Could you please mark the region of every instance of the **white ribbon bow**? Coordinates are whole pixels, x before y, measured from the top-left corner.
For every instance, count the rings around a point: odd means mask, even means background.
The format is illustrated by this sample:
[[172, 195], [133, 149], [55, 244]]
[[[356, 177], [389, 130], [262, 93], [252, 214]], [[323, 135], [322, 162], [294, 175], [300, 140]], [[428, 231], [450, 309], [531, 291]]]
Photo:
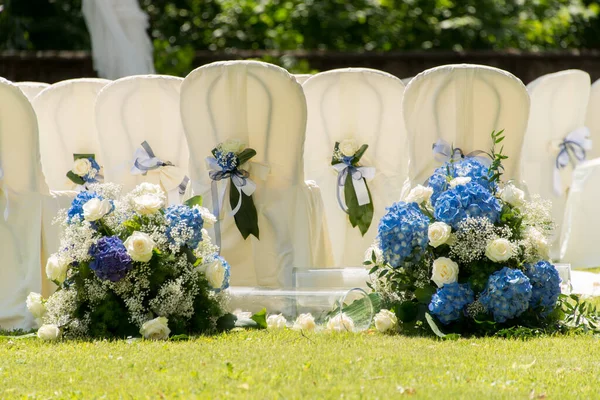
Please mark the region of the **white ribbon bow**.
[[181, 197], [185, 192], [189, 182], [189, 178], [182, 169], [175, 166], [169, 161], [165, 162], [155, 156], [151, 148], [145, 140], [141, 145], [142, 147], [137, 149], [134, 154], [134, 164], [130, 171], [132, 175], [145, 175], [150, 171], [157, 171], [158, 175], [158, 179], [161, 185], [167, 193], [169, 204], [177, 204], [181, 203]]
[[584, 126], [578, 128], [571, 132], [561, 141], [557, 143], [553, 141], [554, 147], [558, 152], [555, 163], [555, 167], [553, 177], [554, 192], [558, 196], [563, 194], [562, 184], [560, 174], [560, 170], [567, 167], [570, 163], [574, 167], [586, 159], [586, 152], [592, 149], [592, 141], [590, 138], [590, 129]]
[[353, 186], [359, 205], [361, 206], [370, 203], [369, 195], [365, 181], [365, 179], [373, 179], [376, 172], [376, 167], [366, 167], [364, 166], [356, 167], [343, 163], [339, 163], [332, 166], [334, 170], [338, 173], [337, 192], [337, 197], [340, 207], [344, 212], [348, 213], [348, 208], [345, 202], [343, 194], [343, 190], [348, 174], [351, 174]]

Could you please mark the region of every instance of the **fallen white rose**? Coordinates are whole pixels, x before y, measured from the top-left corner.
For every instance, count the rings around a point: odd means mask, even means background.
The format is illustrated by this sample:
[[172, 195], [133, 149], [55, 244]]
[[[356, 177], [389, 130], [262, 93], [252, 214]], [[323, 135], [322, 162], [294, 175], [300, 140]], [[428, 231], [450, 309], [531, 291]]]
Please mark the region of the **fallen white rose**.
[[292, 329], [296, 330], [309, 331], [314, 331], [316, 327], [316, 325], [314, 317], [309, 313], [303, 313], [298, 316], [292, 328]]
[[41, 294], [32, 292], [27, 296], [26, 302], [26, 306], [29, 311], [36, 319], [40, 318], [44, 316], [46, 312], [46, 308], [43, 302], [43, 298], [42, 298]]
[[39, 338], [46, 341], [50, 341], [58, 339], [60, 336], [60, 330], [57, 325], [51, 324], [45, 324], [47, 325], [43, 325], [38, 329], [37, 334], [38, 338]]
[[374, 320], [375, 325], [376, 329], [380, 332], [387, 332], [393, 330], [397, 327], [397, 323], [398, 323], [396, 315], [392, 312], [386, 309], [382, 309], [379, 313], [375, 315]]
[[327, 330], [334, 332], [353, 332], [354, 328], [354, 322], [346, 313], [338, 314], [329, 320], [327, 324]]
[[168, 327], [168, 319], [164, 317], [158, 317], [144, 323], [140, 331], [144, 338], [152, 340], [164, 340], [168, 339], [171, 331]]
[[275, 315], [270, 315], [267, 319], [267, 325], [268, 329], [282, 329], [286, 327], [287, 320], [286, 319], [282, 314], [279, 314]]

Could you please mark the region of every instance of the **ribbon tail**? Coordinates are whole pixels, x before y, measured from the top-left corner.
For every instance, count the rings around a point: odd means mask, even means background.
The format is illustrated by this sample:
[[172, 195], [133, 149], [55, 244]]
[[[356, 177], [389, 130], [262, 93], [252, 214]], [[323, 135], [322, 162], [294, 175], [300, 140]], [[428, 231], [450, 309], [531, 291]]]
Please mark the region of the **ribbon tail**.
[[220, 215], [220, 207], [219, 194], [217, 185], [217, 181], [212, 181], [211, 186], [211, 192], [213, 207], [213, 213], [216, 217], [216, 221], [214, 225], [215, 237], [215, 243], [218, 248], [218, 252], [220, 255], [221, 247], [221, 238]]
[[362, 178], [356, 179], [352, 179], [354, 190], [356, 194], [358, 202], [360, 206], [370, 203], [369, 195], [365, 179], [361, 177]]
[[562, 193], [562, 184], [560, 174], [560, 169], [556, 168], [555, 167], [553, 174], [553, 184], [554, 192], [556, 196], [560, 196], [564, 193]]
[[233, 186], [239, 192], [239, 196], [237, 205], [232, 210], [230, 214], [231, 216], [235, 216], [240, 209], [242, 205], [242, 189], [232, 183], [230, 187], [230, 190], [233, 190]]
[[348, 213], [348, 209], [346, 204], [345, 201], [343, 191], [345, 186], [341, 185], [337, 185], [336, 191], [337, 199], [339, 205], [342, 210], [346, 213]]

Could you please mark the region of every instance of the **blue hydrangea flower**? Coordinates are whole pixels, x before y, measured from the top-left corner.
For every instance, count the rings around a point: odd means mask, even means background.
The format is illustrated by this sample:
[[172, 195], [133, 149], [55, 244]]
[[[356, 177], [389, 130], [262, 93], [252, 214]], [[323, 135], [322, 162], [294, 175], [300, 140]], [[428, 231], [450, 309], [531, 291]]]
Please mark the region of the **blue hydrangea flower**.
[[439, 221], [447, 223], [456, 229], [460, 222], [469, 217], [486, 217], [493, 223], [497, 223], [502, 207], [498, 199], [494, 196], [485, 188], [477, 183], [470, 182], [464, 185], [459, 185], [452, 189], [443, 192], [437, 199], [434, 209], [434, 217]]
[[204, 222], [199, 209], [194, 207], [191, 208], [185, 205], [170, 205], [165, 212], [165, 217], [168, 221], [168, 225], [166, 233], [167, 237], [172, 241], [176, 241], [176, 237], [185, 232], [185, 235], [190, 237], [186, 239], [185, 244], [191, 249], [195, 249], [202, 239], [202, 230]]
[[453, 321], [458, 320], [463, 314], [464, 308], [469, 304], [474, 302], [474, 293], [471, 289], [468, 284], [460, 284], [455, 282], [455, 283], [446, 284], [441, 288], [436, 291], [432, 298], [428, 308], [432, 315], [434, 315], [438, 320], [444, 324], [448, 324]]
[[486, 288], [482, 293], [479, 299], [481, 303], [493, 316], [495, 321], [501, 323], [513, 318], [517, 317], [525, 311], [529, 306], [530, 301], [532, 297], [532, 286], [528, 277], [522, 271], [504, 267], [502, 270], [494, 272], [489, 278]]
[[99, 239], [97, 243], [91, 247], [90, 252], [93, 259], [89, 266], [100, 279], [116, 282], [124, 278], [128, 272], [132, 269], [133, 265], [132, 261], [122, 241], [116, 235]]
[[561, 280], [558, 272], [554, 266], [546, 261], [541, 261], [533, 265], [530, 264], [526, 266], [525, 274], [530, 280], [532, 287], [532, 296], [530, 302], [532, 308], [544, 307], [543, 316], [548, 315], [554, 308], [560, 292], [560, 286]]
[[68, 211], [68, 221], [72, 220], [74, 217], [78, 216], [83, 220], [83, 205], [93, 198], [99, 198], [101, 201], [103, 198], [94, 192], [83, 191], [78, 193], [72, 202], [70, 207]]
[[429, 218], [424, 215], [415, 203], [398, 202], [387, 208], [387, 212], [382, 218], [379, 223], [378, 230], [378, 237], [385, 262], [389, 264], [393, 267], [398, 267], [405, 262], [418, 262], [422, 256], [428, 244], [428, 234]]
[[470, 177], [474, 183], [478, 183], [485, 188], [491, 191], [496, 185], [488, 181], [489, 170], [487, 166], [476, 158], [469, 157], [452, 163], [448, 162], [436, 169], [428, 181], [428, 186], [432, 187], [434, 191], [431, 198], [432, 205], [434, 205], [441, 194], [449, 188], [448, 183], [448, 173], [451, 179], [458, 177]]
[[230, 172], [236, 169], [238, 160], [237, 155], [232, 152], [225, 152], [218, 150], [215, 153], [215, 157], [219, 166], [226, 172]]
[[92, 171], [89, 173], [81, 177], [86, 183], [93, 183], [98, 182], [97, 175], [98, 174], [100, 170], [100, 166], [99, 165], [95, 159], [90, 157], [88, 160], [90, 162]]
[[228, 288], [229, 287], [230, 275], [230, 266], [226, 260], [222, 257], [220, 256], [216, 256], [215, 259], [219, 260], [225, 270], [225, 275], [224, 277], [222, 286], [219, 288], [214, 288], [213, 290], [218, 293], [219, 292]]

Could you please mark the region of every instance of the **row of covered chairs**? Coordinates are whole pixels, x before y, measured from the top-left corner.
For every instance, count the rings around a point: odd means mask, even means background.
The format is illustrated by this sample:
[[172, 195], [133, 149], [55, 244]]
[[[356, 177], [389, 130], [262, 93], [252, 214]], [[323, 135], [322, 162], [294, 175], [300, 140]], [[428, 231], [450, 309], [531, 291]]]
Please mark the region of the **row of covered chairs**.
[[[554, 106], [546, 111], [564, 123], [561, 131], [538, 131], [532, 117], [543, 115], [533, 88], [528, 91], [518, 78], [500, 69], [471, 65], [449, 65], [428, 70], [411, 80], [407, 88], [400, 80], [384, 72], [360, 68], [329, 71], [309, 77], [302, 85], [286, 71], [271, 64], [249, 61], [218, 62], [198, 68], [184, 79], [157, 75], [128, 77], [113, 82], [99, 79], [78, 79], [61, 82], [43, 89], [28, 102], [15, 86], [4, 80], [0, 86], [0, 103], [6, 127], [0, 133], [0, 147], [8, 219], [0, 220], [7, 240], [2, 265], [12, 273], [0, 292], [0, 304], [15, 304], [10, 310], [24, 310], [23, 300], [29, 291], [39, 290], [44, 260], [59, 247], [57, 226], [50, 224], [59, 208], [68, 206], [74, 194], [73, 185], [65, 176], [73, 165], [73, 154], [95, 153], [106, 181], [120, 183], [126, 191], [143, 181], [163, 183], [160, 169], [143, 176], [130, 174], [136, 151], [145, 140], [161, 160], [169, 161], [189, 175], [192, 184], [186, 195], [202, 194], [206, 206], [212, 209], [211, 182], [205, 160], [216, 145], [228, 139], [239, 139], [258, 152], [253, 160], [262, 172], [250, 175], [258, 185], [254, 195], [259, 215], [260, 238], [242, 239], [225, 207], [221, 223], [222, 253], [232, 265], [232, 285], [279, 287], [291, 285], [292, 268], [339, 267], [361, 264], [364, 252], [376, 236], [377, 222], [391, 203], [401, 198], [411, 184], [422, 183], [437, 165], [432, 154], [432, 144], [441, 139], [458, 147], [466, 154], [474, 150], [489, 150], [491, 130], [506, 129], [505, 153], [510, 156], [505, 165], [507, 178], [521, 180], [534, 171], [531, 162], [538, 160], [537, 174], [527, 180], [531, 192], [544, 192], [534, 185], [551, 186], [544, 180], [556, 155], [546, 143], [561, 139], [585, 123], [564, 108], [585, 109], [588, 94], [582, 88], [581, 103]], [[347, 139], [370, 145], [361, 162], [377, 171], [369, 184], [374, 206], [373, 224], [364, 236], [351, 226], [337, 199], [337, 177], [330, 165], [335, 142]], [[539, 141], [546, 157], [528, 156], [531, 142]], [[36, 199], [36, 208], [17, 197], [23, 193]], [[30, 180], [27, 189], [16, 183], [25, 176]], [[575, 84], [561, 83], [552, 96], [561, 97], [561, 87]], [[13, 257], [25, 253], [31, 258], [27, 262]], [[30, 240], [25, 231], [33, 236], [37, 229], [38, 241]], [[7, 102], [20, 109], [18, 113], [5, 106]], [[564, 75], [585, 74], [579, 71], [569, 71]], [[563, 186], [569, 187], [568, 177], [564, 177]], [[22, 132], [16, 137], [5, 132]]]

